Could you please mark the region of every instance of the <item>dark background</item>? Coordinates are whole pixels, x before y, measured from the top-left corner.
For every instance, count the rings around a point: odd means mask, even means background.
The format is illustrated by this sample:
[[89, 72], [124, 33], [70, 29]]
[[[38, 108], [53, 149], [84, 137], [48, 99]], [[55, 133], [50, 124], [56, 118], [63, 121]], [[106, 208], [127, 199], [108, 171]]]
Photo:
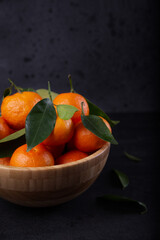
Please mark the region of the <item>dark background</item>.
[[[53, 91], [60, 92], [69, 91], [69, 86], [67, 75], [71, 73], [76, 91], [82, 94], [104, 109], [114, 119], [122, 121], [113, 131], [120, 146], [112, 146], [108, 161], [101, 175], [89, 190], [76, 199], [57, 207], [38, 209], [25, 208], [17, 206], [0, 199], [0, 239], [39, 239], [74, 239], [79, 240], [134, 239], [158, 239], [158, 226], [160, 222], [158, 211], [159, 174], [158, 169], [159, 158], [157, 152], [159, 134], [157, 130], [160, 120], [158, 115], [159, 107], [158, 87], [159, 75], [159, 8], [158, 1], [136, 0], [111, 1], [103, 0], [78, 1], [74, 0], [67, 1], [63, 0], [44, 1], [0, 0], [0, 91], [1, 97], [5, 88], [9, 86], [8, 77], [21, 87], [46, 88], [49, 79]], [[105, 194], [111, 193], [129, 197], [146, 203], [149, 211], [144, 215], [140, 215], [131, 211], [127, 212], [123, 209], [109, 205], [104, 209], [96, 203], [96, 197]], [[119, 169], [128, 175], [130, 180], [129, 186], [123, 191], [118, 186], [114, 185], [111, 179], [111, 172], [113, 168]], [[134, 163], [124, 157], [123, 149], [143, 159], [140, 163]]]
[[156, 95], [158, 90], [157, 86], [159, 78], [158, 70], [159, 50], [159, 22], [158, 16], [159, 12], [157, 1], [138, 0], [134, 1], [128, 0], [119, 1], [95, 0], [87, 0], [83, 1], [73, 0], [68, 1], [62, 0], [45, 1], [39, 0], [35, 1], [11, 0], [0, 0], [0, 84], [1, 82], [0, 95], [9, 84], [7, 79], [10, 78], [18, 85], [24, 87], [47, 88], [48, 79], [51, 82], [52, 90], [59, 92], [69, 91], [69, 86], [67, 78], [68, 74], [71, 73], [76, 91], [88, 97], [108, 112], [140, 112], [157, 111], [158, 107]]

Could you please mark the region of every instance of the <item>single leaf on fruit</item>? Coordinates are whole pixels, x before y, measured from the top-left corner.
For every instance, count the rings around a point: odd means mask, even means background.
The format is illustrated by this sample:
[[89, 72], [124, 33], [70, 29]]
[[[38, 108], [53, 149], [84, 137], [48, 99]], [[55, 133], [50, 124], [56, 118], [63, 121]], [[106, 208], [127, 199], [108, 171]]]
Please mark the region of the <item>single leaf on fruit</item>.
[[16, 149], [17, 148], [22, 145], [25, 144], [26, 140], [25, 139], [25, 129], [21, 129], [23, 130], [20, 130], [0, 140], [0, 158], [7, 157], [11, 157], [13, 153]]
[[25, 128], [24, 128], [20, 130], [15, 132], [4, 138], [0, 140], [0, 143], [8, 142], [16, 139], [24, 135], [25, 133]]
[[121, 184], [123, 189], [127, 187], [129, 183], [129, 179], [127, 175], [120, 171], [116, 169], [113, 169], [114, 172], [118, 178]]
[[[35, 91], [43, 98], [49, 98], [48, 90], [46, 89], [39, 89]], [[56, 99], [54, 98], [59, 94], [52, 91], [51, 92], [52, 100]]]
[[25, 130], [26, 128], [26, 137], [27, 147], [27, 151], [29, 151], [34, 147], [44, 141], [50, 134], [54, 128], [56, 120], [56, 112], [52, 102], [49, 98], [45, 98], [38, 102], [32, 109], [28, 115], [26, 119]]
[[112, 127], [118, 124], [120, 121], [115, 121], [110, 119], [110, 118], [107, 114], [102, 111], [104, 110], [102, 110], [97, 106], [87, 99], [86, 100], [89, 106], [90, 114], [93, 115], [91, 114], [95, 115], [100, 116], [107, 120], [111, 126]]
[[100, 117], [94, 115], [90, 115], [86, 116], [85, 115], [81, 115], [82, 122], [85, 127], [97, 136], [104, 140], [109, 142], [113, 144], [118, 144], [118, 143], [113, 136], [108, 128]]
[[12, 91], [11, 87], [7, 88], [6, 88], [3, 93], [3, 98], [7, 97], [8, 96], [12, 93]]
[[[118, 207], [122, 212], [122, 207], [125, 211], [125, 209], [129, 212], [137, 212], [141, 214], [143, 214], [147, 212], [147, 208], [146, 204], [145, 204], [141, 202], [127, 197], [115, 195], [104, 195], [97, 198], [97, 201], [102, 204], [105, 204], [105, 206], [111, 209], [112, 206], [114, 210], [115, 210], [115, 207]], [[109, 204], [114, 204], [111, 206], [112, 205]]]
[[128, 152], [124, 151], [124, 155], [129, 159], [136, 162], [140, 162], [142, 159], [139, 158], [127, 153]]
[[80, 110], [75, 107], [71, 105], [59, 104], [61, 105], [57, 105], [56, 107], [58, 115], [61, 119], [66, 120], [71, 119], [74, 114], [74, 113], [78, 111], [78, 110]]

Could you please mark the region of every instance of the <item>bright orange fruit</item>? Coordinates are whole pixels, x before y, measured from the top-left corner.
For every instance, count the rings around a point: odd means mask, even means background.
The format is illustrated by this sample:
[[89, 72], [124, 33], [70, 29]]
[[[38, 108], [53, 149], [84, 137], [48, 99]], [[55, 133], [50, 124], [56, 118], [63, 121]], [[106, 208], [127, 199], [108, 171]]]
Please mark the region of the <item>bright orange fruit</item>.
[[84, 113], [85, 115], [89, 115], [89, 109], [88, 104], [85, 98], [81, 95], [77, 93], [74, 93], [71, 92], [67, 93], [62, 93], [57, 96], [53, 101], [54, 104], [56, 105], [65, 104], [74, 106], [80, 110], [76, 112], [75, 112], [72, 118], [72, 120], [74, 124], [80, 121], [81, 119], [81, 115], [82, 111], [81, 109], [81, 105], [82, 101], [84, 103], [83, 106]]
[[72, 121], [71, 119], [67, 120], [62, 120], [61, 118], [57, 117], [55, 126], [53, 130], [49, 136], [43, 142], [44, 145], [51, 146], [56, 146], [61, 145], [66, 143], [72, 138], [74, 130], [74, 126]]
[[36, 146], [28, 152], [27, 151], [27, 144], [24, 144], [15, 150], [11, 158], [10, 162], [10, 166], [21, 167], [39, 167], [50, 166], [54, 165], [54, 158], [51, 153], [47, 150], [43, 144], [40, 144]]
[[10, 127], [9, 127], [7, 123], [3, 117], [0, 117], [0, 140], [4, 138], [14, 132], [13, 131]]
[[53, 146], [46, 146], [48, 145], [44, 146], [51, 152], [54, 157], [54, 158], [58, 158], [63, 152], [65, 147], [65, 144], [61, 144], [63, 145]]
[[7, 122], [10, 127], [17, 130], [21, 129], [25, 127], [25, 121], [27, 116], [35, 104], [41, 100], [42, 99], [40, 95], [35, 92], [30, 92], [28, 91], [20, 93], [19, 92], [9, 96], [5, 97], [2, 102], [1, 109], [1, 113], [4, 118]]
[[77, 150], [72, 150], [68, 152], [56, 159], [56, 164], [63, 164], [76, 161], [86, 157], [89, 155], [85, 153]]
[[[72, 141], [72, 144], [79, 150], [83, 152], [93, 152], [101, 148], [106, 142], [94, 134], [86, 128], [84, 126], [82, 122], [79, 122], [81, 123], [77, 124]], [[111, 128], [109, 124], [105, 119], [101, 117], [104, 122], [111, 132]]]
[[0, 158], [0, 164], [5, 165], [10, 165], [10, 157], [6, 157], [4, 158]]

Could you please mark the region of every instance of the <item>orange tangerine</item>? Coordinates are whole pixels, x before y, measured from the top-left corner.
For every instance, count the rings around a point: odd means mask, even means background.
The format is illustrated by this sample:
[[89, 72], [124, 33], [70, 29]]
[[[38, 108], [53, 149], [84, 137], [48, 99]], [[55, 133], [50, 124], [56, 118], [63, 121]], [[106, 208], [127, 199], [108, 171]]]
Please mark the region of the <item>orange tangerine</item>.
[[50, 166], [54, 165], [54, 158], [51, 153], [47, 150], [43, 144], [40, 144], [31, 149], [28, 153], [27, 150], [27, 144], [24, 144], [15, 150], [11, 158], [10, 162], [10, 166], [21, 167], [39, 167]]
[[74, 93], [71, 92], [67, 93], [62, 93], [57, 96], [53, 101], [54, 104], [57, 105], [64, 104], [71, 105], [79, 109], [79, 111], [75, 112], [72, 118], [72, 120], [74, 124], [80, 121], [81, 119], [81, 115], [82, 111], [81, 109], [81, 105], [82, 101], [84, 103], [83, 106], [84, 113], [85, 115], [89, 115], [89, 107], [87, 102], [85, 98], [81, 95], [77, 93]]
[[61, 145], [66, 143], [72, 138], [74, 130], [74, 126], [72, 121], [71, 119], [67, 120], [62, 120], [61, 118], [57, 117], [55, 126], [53, 130], [49, 136], [43, 141], [43, 144], [49, 146], [56, 146]]
[[5, 158], [0, 158], [0, 164], [5, 165], [10, 165], [10, 157], [3, 157]]
[[79, 160], [88, 156], [89, 155], [85, 153], [77, 150], [72, 150], [68, 152], [56, 159], [56, 164], [62, 164], [72, 162]]
[[26, 91], [26, 92], [19, 93], [19, 92], [9, 96], [5, 97], [2, 102], [1, 109], [1, 113], [3, 117], [11, 128], [18, 130], [24, 128], [25, 126], [25, 121], [27, 116], [35, 104], [41, 100], [42, 99], [40, 95], [38, 94], [39, 93]]
[[[76, 127], [75, 130], [72, 142], [73, 146], [74, 146], [79, 150], [83, 152], [93, 152], [101, 148], [101, 147], [107, 142], [97, 136], [86, 128], [84, 126], [82, 122], [79, 122]], [[111, 132], [111, 128], [109, 124], [105, 119], [101, 117], [104, 122]]]

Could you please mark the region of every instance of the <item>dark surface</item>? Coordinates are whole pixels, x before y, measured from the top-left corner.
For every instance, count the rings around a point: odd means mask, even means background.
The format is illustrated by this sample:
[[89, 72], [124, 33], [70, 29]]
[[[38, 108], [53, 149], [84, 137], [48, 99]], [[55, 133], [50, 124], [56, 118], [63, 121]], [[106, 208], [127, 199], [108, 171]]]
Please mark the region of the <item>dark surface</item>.
[[156, 94], [158, 90], [159, 72], [159, 1], [153, 0], [148, 1], [144, 0], [123, 0], [125, 1], [89, 0], [82, 1], [76, 0], [44, 0], [21, 1], [17, 0], [0, 0], [0, 95], [2, 96], [3, 89], [8, 87], [8, 78], [10, 78], [22, 87], [47, 88], [47, 83], [50, 79], [52, 89], [60, 93], [69, 90], [67, 76], [70, 72], [73, 78], [75, 87], [77, 91], [86, 96], [107, 112], [136, 112], [157, 111], [158, 106]]
[[[158, 239], [158, 226], [160, 223], [158, 208], [158, 193], [159, 185], [158, 181], [159, 171], [158, 166], [159, 158], [157, 155], [158, 144], [155, 143], [158, 138], [158, 128], [160, 120], [157, 114], [141, 114], [134, 113], [130, 114], [111, 114], [112, 118], [121, 120], [121, 122], [114, 130], [114, 134], [119, 142], [119, 146], [112, 146], [108, 161], [103, 171], [95, 183], [84, 193], [80, 196], [69, 202], [56, 207], [38, 209], [21, 207], [7, 202], [7, 201], [0, 199], [0, 239], [20, 239], [36, 240], [47, 239], [90, 240], [111, 240], [116, 239], [139, 240], [139, 239], [148, 240]], [[105, 207], [96, 203], [96, 197], [105, 194], [120, 194], [144, 202], [148, 208], [148, 212], [143, 215], [136, 213], [131, 210], [127, 211], [123, 208], [109, 204]], [[130, 184], [125, 190], [121, 190], [113, 181], [111, 177], [111, 171], [114, 167], [128, 174], [130, 180]], [[143, 159], [138, 163], [132, 162], [123, 155], [123, 149], [130, 153]]]
[[[159, 6], [158, 1], [134, 0], [116, 1], [98, 0], [86, 1], [70, 0], [36, 1], [0, 0], [0, 97], [1, 99], [4, 88], [8, 87], [8, 78], [12, 79], [16, 84], [24, 87], [47, 88], [48, 79], [51, 83], [52, 90], [60, 93], [69, 90], [67, 75], [71, 72], [76, 91], [86, 96], [107, 112], [136, 112], [157, 111], [158, 107], [159, 55]], [[37, 209], [20, 207], [0, 199], [0, 239], [14, 239], [31, 240], [52, 239], [95, 240], [118, 239], [137, 240], [141, 239], [146, 240], [158, 239], [158, 226], [160, 222], [158, 214], [158, 195], [159, 183], [158, 179], [159, 171], [158, 165], [159, 159], [157, 152], [159, 147], [156, 143], [159, 135], [158, 131], [159, 119], [157, 114], [132, 114], [110, 114], [113, 118], [121, 120], [120, 126], [115, 127], [114, 134], [120, 145], [112, 147], [108, 161], [102, 173], [95, 183], [84, 194], [69, 202], [57, 207]], [[146, 203], [149, 211], [143, 216], [109, 204], [105, 207], [96, 203], [96, 197], [104, 194], [120, 194]], [[113, 168], [121, 170], [129, 176], [130, 184], [125, 190], [121, 190], [113, 181], [111, 174]], [[123, 149], [143, 160], [139, 163], [132, 162], [123, 155]]]

